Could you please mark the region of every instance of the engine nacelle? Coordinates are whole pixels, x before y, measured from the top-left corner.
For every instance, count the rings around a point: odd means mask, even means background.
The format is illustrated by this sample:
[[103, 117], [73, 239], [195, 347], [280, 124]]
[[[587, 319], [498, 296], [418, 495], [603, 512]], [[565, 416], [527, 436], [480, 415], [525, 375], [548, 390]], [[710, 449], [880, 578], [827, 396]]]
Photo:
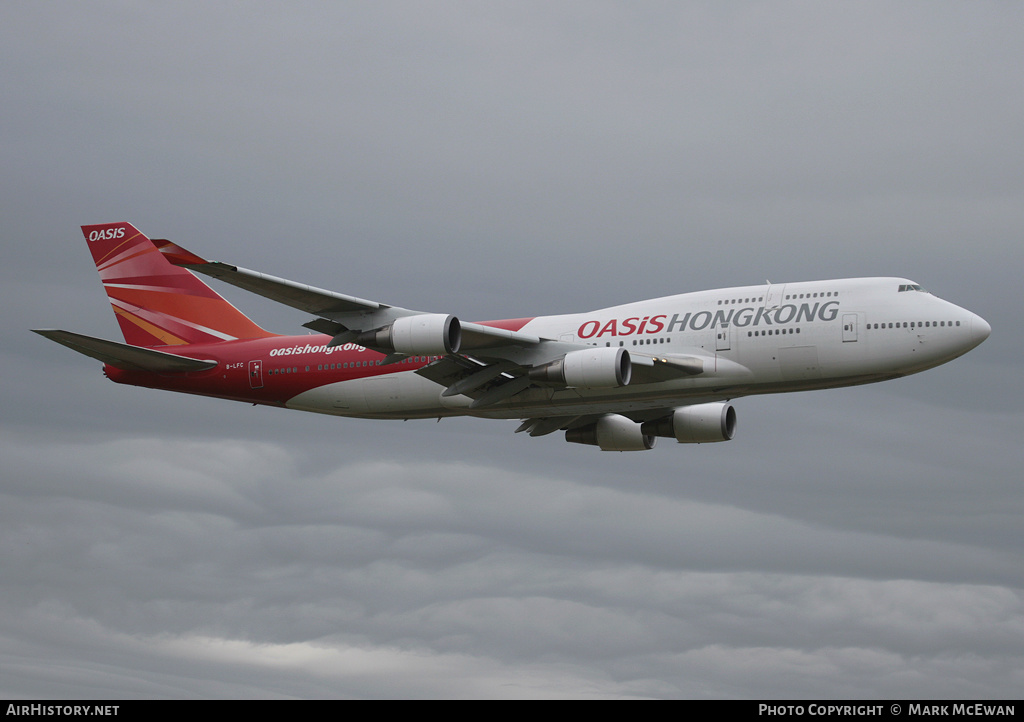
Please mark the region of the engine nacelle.
[[529, 372], [529, 379], [536, 381], [561, 384], [571, 387], [588, 388], [612, 388], [628, 385], [631, 377], [631, 361], [628, 353], [623, 347], [593, 347], [570, 352], [560, 359], [532, 368]]
[[641, 425], [623, 416], [614, 413], [600, 417], [596, 423], [566, 431], [565, 438], [567, 442], [595, 445], [604, 451], [623, 451], [646, 450], [653, 448], [656, 442], [656, 436], [642, 432]]
[[440, 314], [421, 314], [399, 318], [387, 326], [360, 334], [354, 341], [359, 344], [370, 348], [387, 350], [410, 355], [439, 355], [457, 353], [461, 345], [461, 324], [455, 316]]
[[642, 424], [642, 429], [644, 433], [665, 437], [674, 438], [680, 443], [705, 443], [727, 441], [733, 438], [736, 428], [736, 413], [731, 403], [715, 402], [688, 406], [678, 408], [669, 416]]

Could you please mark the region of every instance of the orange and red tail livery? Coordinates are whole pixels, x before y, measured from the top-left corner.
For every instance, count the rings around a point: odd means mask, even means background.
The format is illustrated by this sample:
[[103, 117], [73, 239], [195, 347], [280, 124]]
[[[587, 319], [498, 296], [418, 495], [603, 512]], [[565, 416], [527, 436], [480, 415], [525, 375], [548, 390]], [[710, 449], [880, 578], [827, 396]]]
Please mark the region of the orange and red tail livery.
[[188, 270], [172, 265], [151, 240], [130, 224], [122, 223], [83, 226], [82, 230], [126, 342], [134, 346], [151, 347], [270, 337], [275, 335], [258, 326]]

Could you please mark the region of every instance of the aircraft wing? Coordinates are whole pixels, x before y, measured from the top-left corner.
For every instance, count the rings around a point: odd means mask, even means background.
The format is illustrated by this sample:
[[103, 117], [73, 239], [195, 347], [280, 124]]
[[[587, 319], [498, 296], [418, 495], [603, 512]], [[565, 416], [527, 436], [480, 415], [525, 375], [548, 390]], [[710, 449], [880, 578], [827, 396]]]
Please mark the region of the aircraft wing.
[[[320, 317], [304, 325], [310, 329], [336, 337], [334, 346], [356, 340], [359, 334], [385, 326], [400, 318], [429, 315], [424, 312], [392, 306], [291, 281], [221, 262], [208, 261], [167, 240], [156, 238], [153, 242], [171, 263], [220, 280], [278, 302]], [[503, 345], [508, 343], [537, 344], [540, 337], [474, 323], [460, 323], [462, 340], [461, 347], [470, 350]], [[364, 343], [368, 348], [373, 348], [373, 343]]]
[[580, 385], [579, 380], [599, 386], [626, 385], [632, 374], [633, 383], [655, 383], [705, 372], [701, 358], [685, 356], [659, 356], [627, 351], [621, 347], [596, 347], [584, 343], [560, 341], [480, 323], [461, 322], [453, 316], [417, 311], [350, 296], [283, 279], [222, 262], [208, 261], [165, 239], [152, 241], [171, 263], [220, 280], [318, 317], [303, 326], [332, 337], [331, 347], [351, 342], [387, 354], [384, 363], [393, 363], [413, 354], [443, 357], [416, 372], [446, 388], [442, 395], [464, 394], [474, 399], [472, 408], [494, 404], [534, 385]]
[[[165, 239], [152, 239], [154, 244], [172, 264], [212, 277], [294, 308], [326, 318], [356, 314], [374, 315], [392, 308], [375, 302], [341, 294], [216, 261], [208, 261]], [[419, 312], [403, 309], [393, 309], [398, 315], [413, 315]]]

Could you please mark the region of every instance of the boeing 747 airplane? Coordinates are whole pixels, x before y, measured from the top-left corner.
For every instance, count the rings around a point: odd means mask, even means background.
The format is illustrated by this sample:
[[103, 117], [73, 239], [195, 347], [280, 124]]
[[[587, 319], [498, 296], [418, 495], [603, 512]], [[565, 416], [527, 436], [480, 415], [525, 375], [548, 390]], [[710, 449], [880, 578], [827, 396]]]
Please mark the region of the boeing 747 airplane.
[[[517, 430], [537, 437], [563, 430], [567, 441], [615, 451], [649, 450], [660, 436], [688, 444], [732, 440], [737, 427], [733, 400], [742, 396], [850, 386], [906, 376], [951, 361], [983, 342], [992, 330], [982, 317], [928, 293], [914, 281], [901, 278], [863, 278], [757, 285], [681, 294], [575, 314], [466, 323], [450, 314], [415, 311], [308, 286], [198, 256], [167, 240], [151, 240], [126, 222], [81, 227], [124, 336], [125, 344], [49, 328], [35, 332], [104, 363], [104, 374], [114, 382], [334, 415], [375, 419], [407, 419], [458, 416], [522, 420]], [[315, 316], [304, 325], [312, 334], [286, 337], [262, 329], [194, 275], [210, 276]]]

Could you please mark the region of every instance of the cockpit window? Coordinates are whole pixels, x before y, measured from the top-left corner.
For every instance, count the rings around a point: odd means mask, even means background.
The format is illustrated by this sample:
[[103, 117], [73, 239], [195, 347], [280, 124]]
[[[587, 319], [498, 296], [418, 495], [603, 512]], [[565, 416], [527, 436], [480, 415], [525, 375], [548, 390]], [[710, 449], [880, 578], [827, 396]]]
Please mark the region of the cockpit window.
[[926, 292], [924, 288], [917, 284], [901, 284], [899, 287], [899, 292], [913, 291]]

